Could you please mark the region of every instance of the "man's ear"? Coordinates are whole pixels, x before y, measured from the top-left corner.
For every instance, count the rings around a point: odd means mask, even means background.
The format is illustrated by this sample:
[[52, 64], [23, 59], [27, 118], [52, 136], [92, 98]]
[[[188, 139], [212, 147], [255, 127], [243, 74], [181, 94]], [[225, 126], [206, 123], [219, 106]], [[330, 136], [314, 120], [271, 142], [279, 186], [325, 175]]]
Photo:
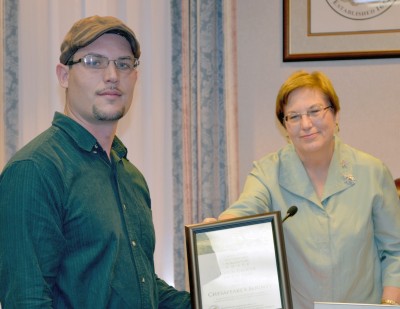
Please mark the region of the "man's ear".
[[64, 88], [68, 88], [69, 67], [69, 66], [59, 63], [56, 67], [56, 74], [58, 78], [60, 86]]

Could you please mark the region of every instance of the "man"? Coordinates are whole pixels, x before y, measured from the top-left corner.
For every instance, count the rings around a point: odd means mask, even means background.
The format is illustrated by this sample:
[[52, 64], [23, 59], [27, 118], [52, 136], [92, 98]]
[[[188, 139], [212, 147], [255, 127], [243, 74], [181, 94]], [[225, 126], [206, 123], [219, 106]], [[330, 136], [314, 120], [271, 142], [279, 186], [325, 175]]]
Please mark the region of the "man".
[[61, 46], [60, 63], [55, 67], [60, 86], [66, 89], [66, 101], [64, 114], [56, 113], [51, 127], [21, 149], [8, 163], [0, 177], [0, 301], [4, 309], [17, 308], [190, 308], [190, 296], [186, 291], [178, 292], [155, 275], [153, 257], [155, 241], [148, 187], [142, 174], [127, 160], [127, 150], [115, 134], [118, 122], [127, 112], [131, 104], [139, 64], [140, 46], [132, 30], [116, 18], [93, 16], [76, 22], [66, 36]]

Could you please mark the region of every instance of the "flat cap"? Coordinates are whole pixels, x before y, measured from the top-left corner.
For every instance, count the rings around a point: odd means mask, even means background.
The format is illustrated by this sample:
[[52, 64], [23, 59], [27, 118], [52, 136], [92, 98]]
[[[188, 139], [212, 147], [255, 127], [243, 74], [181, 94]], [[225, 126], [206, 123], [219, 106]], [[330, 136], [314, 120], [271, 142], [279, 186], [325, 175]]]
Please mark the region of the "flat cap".
[[140, 55], [140, 46], [133, 31], [120, 20], [117, 18], [110, 16], [102, 16], [93, 16], [84, 18], [78, 21], [74, 24], [66, 35], [61, 45], [60, 63], [66, 64], [78, 49], [82, 48], [88, 45], [105, 33], [114, 33], [122, 36], [126, 38], [130, 45], [135, 58], [139, 59]]

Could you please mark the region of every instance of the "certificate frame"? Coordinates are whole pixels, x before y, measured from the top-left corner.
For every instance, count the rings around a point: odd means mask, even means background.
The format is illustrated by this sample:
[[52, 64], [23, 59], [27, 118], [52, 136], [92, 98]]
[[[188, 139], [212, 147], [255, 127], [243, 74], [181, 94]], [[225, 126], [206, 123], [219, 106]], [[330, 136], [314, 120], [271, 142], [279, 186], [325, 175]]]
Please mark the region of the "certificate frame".
[[[394, 58], [400, 57], [400, 27], [394, 20], [390, 25], [391, 16], [398, 16], [400, 9], [400, 5], [394, 5], [395, 0], [383, 1], [365, 1], [366, 4], [355, 4], [362, 2], [353, 1], [339, 2], [332, 0], [309, 0], [305, 1], [291, 0], [283, 0], [283, 62], [299, 61], [334, 60], [361, 59]], [[317, 31], [312, 30], [311, 20], [319, 19], [324, 21], [320, 23], [335, 30], [329, 31], [325, 30]], [[313, 16], [312, 5], [320, 7]], [[362, 15], [369, 15], [362, 21]]]
[[[275, 261], [267, 267], [273, 267], [272, 272], [277, 272], [278, 284], [277, 282], [281, 304], [276, 308], [288, 309], [292, 309], [292, 302], [288, 270], [282, 225], [281, 212], [271, 212], [263, 214], [243, 217], [209, 223], [203, 223], [188, 225], [185, 226], [186, 247], [188, 263], [190, 292], [191, 294], [192, 307], [195, 309], [207, 308], [203, 306], [205, 295], [203, 295], [201, 281], [204, 276], [209, 276], [210, 269], [218, 268], [216, 261], [211, 264], [203, 265], [199, 262], [199, 257], [203, 253], [199, 252], [202, 240], [207, 235], [221, 236], [229, 234], [234, 231], [238, 232], [240, 228], [240, 235], [245, 238], [248, 233], [250, 235], [255, 228], [266, 227], [272, 232], [273, 244], [271, 249], [268, 242], [268, 255], [271, 255], [270, 251], [273, 251], [271, 258]], [[218, 305], [210, 306], [210, 308], [214, 308], [225, 307], [223, 298]], [[212, 243], [213, 255], [223, 254], [214, 248]], [[221, 277], [224, 275], [220, 273], [215, 276]], [[226, 290], [230, 289], [226, 286]]]

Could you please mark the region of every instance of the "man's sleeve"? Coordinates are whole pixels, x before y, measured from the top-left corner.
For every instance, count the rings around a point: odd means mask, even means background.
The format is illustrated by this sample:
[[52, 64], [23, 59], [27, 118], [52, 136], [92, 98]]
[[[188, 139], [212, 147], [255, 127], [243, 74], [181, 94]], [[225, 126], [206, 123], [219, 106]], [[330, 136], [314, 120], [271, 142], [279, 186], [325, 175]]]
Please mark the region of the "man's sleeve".
[[173, 287], [168, 285], [166, 282], [159, 278], [157, 278], [157, 282], [159, 299], [159, 309], [191, 309], [191, 301], [190, 294], [185, 291], [178, 291]]
[[65, 242], [62, 235], [62, 227], [60, 211], [56, 207], [57, 201], [54, 193], [55, 179], [44, 170], [37, 167], [33, 161], [20, 161], [9, 165], [0, 176], [0, 293], [0, 302], [4, 308], [52, 308], [52, 290], [58, 270], [60, 260], [65, 247]]

